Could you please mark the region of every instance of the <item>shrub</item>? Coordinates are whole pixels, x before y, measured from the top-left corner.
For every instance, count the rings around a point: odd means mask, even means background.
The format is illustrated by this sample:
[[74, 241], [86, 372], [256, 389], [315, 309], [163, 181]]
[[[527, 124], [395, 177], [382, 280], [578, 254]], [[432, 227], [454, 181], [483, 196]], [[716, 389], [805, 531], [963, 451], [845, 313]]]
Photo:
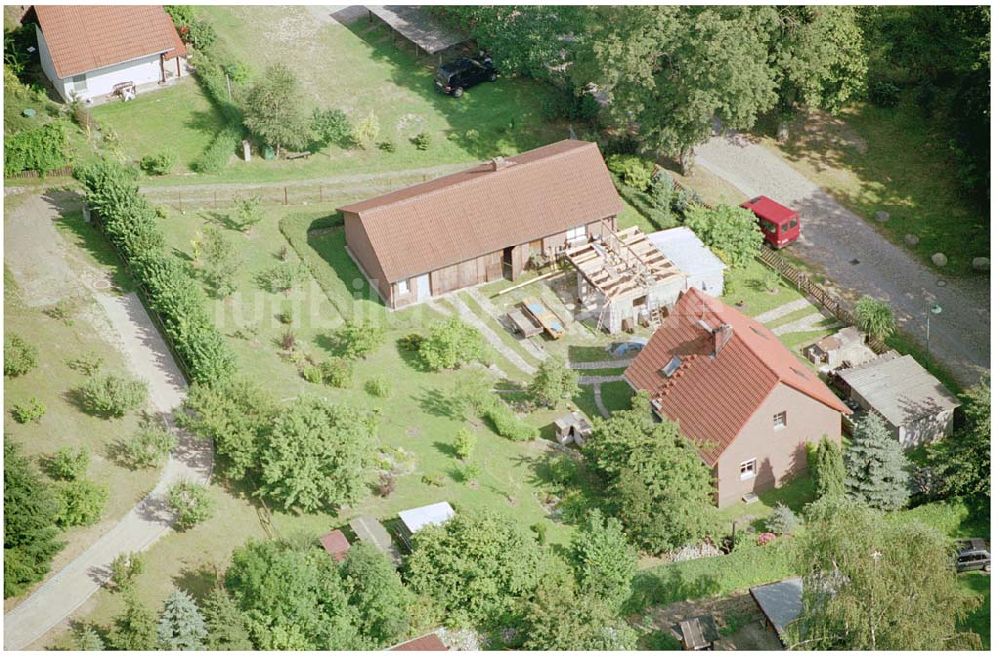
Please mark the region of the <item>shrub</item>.
[[891, 306], [885, 302], [874, 298], [868, 295], [863, 295], [855, 306], [854, 313], [857, 318], [859, 328], [873, 338], [880, 340], [887, 338], [895, 332], [896, 322]]
[[474, 433], [466, 427], [462, 427], [457, 433], [454, 440], [453, 446], [457, 457], [463, 460], [468, 459], [472, 454], [476, 441], [476, 437]]
[[884, 108], [892, 108], [899, 104], [901, 89], [893, 82], [883, 79], [874, 79], [869, 85], [869, 99], [876, 106]]
[[295, 333], [291, 328], [287, 328], [282, 334], [279, 341], [283, 350], [290, 351], [295, 348], [297, 341]]
[[425, 366], [432, 370], [453, 369], [482, 358], [485, 352], [485, 344], [479, 331], [456, 318], [452, 318], [432, 325], [428, 336], [420, 342], [418, 349], [419, 356]]
[[444, 480], [443, 476], [439, 472], [434, 474], [426, 474], [421, 476], [421, 482], [427, 485], [435, 487], [440, 487], [444, 486]]
[[768, 531], [776, 534], [780, 534], [784, 535], [792, 533], [798, 525], [798, 517], [789, 507], [782, 503], [778, 503], [766, 521], [765, 526]]
[[30, 422], [39, 422], [46, 412], [46, 408], [44, 404], [34, 396], [26, 401], [14, 404], [11, 409], [11, 415], [16, 422], [23, 424]]
[[305, 281], [309, 274], [308, 269], [300, 262], [281, 262], [266, 270], [259, 273], [257, 277], [257, 282], [263, 290], [273, 293], [288, 292], [296, 285]]
[[607, 161], [608, 169], [620, 178], [624, 184], [640, 191], [646, 191], [649, 187], [652, 178], [654, 166], [652, 162], [633, 155], [615, 154], [609, 157]]
[[650, 202], [655, 209], [664, 212], [670, 213], [675, 191], [675, 182], [672, 176], [664, 169], [659, 169], [652, 177], [649, 192]]
[[331, 357], [322, 363], [320, 367], [322, 371], [323, 381], [326, 384], [336, 388], [346, 388], [350, 386], [353, 375], [353, 366], [350, 360], [339, 357]]
[[689, 210], [704, 205], [700, 196], [694, 191], [687, 188], [678, 188], [671, 201], [671, 210], [682, 217], [686, 217]]
[[117, 450], [119, 460], [130, 469], [147, 469], [161, 466], [166, 460], [171, 451], [176, 447], [177, 440], [174, 434], [156, 421], [146, 420], [142, 424], [137, 432], [129, 439], [120, 443]]
[[27, 342], [18, 335], [13, 333], [6, 336], [4, 342], [4, 376], [19, 376], [27, 373], [36, 366], [38, 353], [37, 348]]
[[195, 19], [188, 24], [186, 30], [182, 30], [182, 35], [187, 43], [191, 44], [196, 50], [204, 50], [208, 49], [214, 44], [217, 39], [217, 34], [212, 25], [204, 19]]
[[157, 153], [145, 156], [140, 161], [140, 168], [149, 175], [154, 176], [161, 176], [169, 174], [176, 162], [177, 157], [174, 153], [166, 151], [162, 151]]
[[553, 409], [560, 401], [572, 398], [578, 389], [578, 376], [575, 371], [567, 367], [563, 360], [553, 356], [542, 363], [533, 378], [528, 390], [534, 401], [539, 404]]
[[127, 412], [138, 408], [144, 404], [148, 397], [148, 388], [146, 383], [139, 380], [112, 374], [108, 374], [101, 376], [96, 376], [88, 380], [80, 390], [82, 403], [84, 410], [89, 413], [100, 416], [123, 417]]
[[171, 18], [176, 28], [181, 28], [190, 25], [195, 19], [194, 7], [191, 5], [164, 5], [163, 9]]
[[311, 364], [307, 364], [302, 369], [302, 376], [307, 381], [314, 384], [319, 384], [323, 383], [323, 370], [318, 366]]
[[316, 107], [312, 116], [312, 129], [318, 142], [323, 146], [333, 144], [345, 145], [351, 140], [352, 132], [352, 127], [346, 114], [340, 109], [322, 110]]
[[420, 132], [411, 139], [411, 141], [418, 150], [424, 151], [428, 150], [431, 144], [431, 135], [426, 132]]
[[365, 389], [367, 393], [375, 397], [382, 398], [388, 397], [391, 393], [391, 384], [385, 377], [377, 376], [368, 380], [365, 384]]
[[93, 352], [89, 352], [70, 360], [66, 363], [68, 367], [89, 377], [100, 371], [104, 361], [104, 358]]
[[276, 316], [278, 320], [281, 324], [287, 325], [291, 324], [293, 320], [293, 316], [291, 308], [283, 308]]
[[189, 481], [174, 483], [168, 491], [167, 500], [171, 509], [176, 515], [175, 526], [182, 531], [193, 527], [211, 517], [212, 513], [212, 501], [205, 486]]
[[90, 464], [90, 451], [85, 447], [73, 448], [65, 445], [45, 461], [45, 468], [50, 477], [60, 480], [77, 480], [85, 474]]
[[110, 565], [110, 575], [108, 581], [110, 588], [120, 592], [128, 591], [133, 587], [136, 578], [145, 571], [145, 560], [142, 554], [137, 552], [121, 553], [114, 558]]
[[234, 198], [234, 205], [233, 210], [229, 215], [229, 221], [241, 231], [247, 232], [256, 225], [261, 222], [264, 217], [263, 203], [259, 196], [255, 195], [251, 196]]
[[231, 126], [222, 129], [214, 136], [206, 149], [194, 162], [192, 166], [196, 172], [206, 174], [218, 174], [225, 168], [236, 151], [242, 139], [242, 133]]
[[459, 470], [459, 475], [462, 481], [466, 483], [472, 483], [476, 481], [481, 474], [481, 469], [477, 464], [470, 462], [462, 464]]
[[513, 410], [502, 400], [495, 397], [483, 410], [483, 415], [497, 433], [503, 437], [516, 442], [522, 442], [532, 440], [538, 437], [539, 433], [537, 428], [521, 420]]
[[66, 154], [67, 136], [65, 125], [61, 120], [37, 128], [22, 131], [12, 135], [4, 135], [4, 173], [8, 176], [28, 170], [37, 172], [43, 175], [54, 169], [64, 166], [67, 162]]
[[396, 151], [396, 146], [395, 142], [386, 140], [388, 141], [380, 141], [377, 145], [379, 149], [385, 152], [391, 153]]
[[729, 264], [736, 267], [742, 267], [750, 263], [760, 251], [763, 240], [763, 235], [750, 211], [736, 206], [720, 205], [714, 208], [699, 206], [689, 208], [685, 214], [687, 225], [706, 245], [720, 253]]
[[382, 472], [379, 477], [379, 481], [377, 487], [377, 491], [380, 497], [388, 497], [395, 490], [396, 482], [395, 476], [390, 472]]
[[98, 521], [102, 514], [109, 495], [108, 487], [88, 480], [79, 479], [73, 481], [63, 482], [55, 489], [60, 502], [60, 509], [56, 520], [58, 525], [65, 527], [90, 525]]
[[354, 127], [352, 136], [355, 143], [363, 148], [367, 148], [377, 140], [380, 132], [380, 127], [378, 119], [373, 110], [371, 110], [366, 118], [359, 123]]
[[356, 321], [348, 320], [345, 324], [338, 328], [333, 335], [336, 351], [347, 358], [354, 359], [366, 357], [378, 348], [384, 340], [385, 330], [382, 326], [368, 320]]

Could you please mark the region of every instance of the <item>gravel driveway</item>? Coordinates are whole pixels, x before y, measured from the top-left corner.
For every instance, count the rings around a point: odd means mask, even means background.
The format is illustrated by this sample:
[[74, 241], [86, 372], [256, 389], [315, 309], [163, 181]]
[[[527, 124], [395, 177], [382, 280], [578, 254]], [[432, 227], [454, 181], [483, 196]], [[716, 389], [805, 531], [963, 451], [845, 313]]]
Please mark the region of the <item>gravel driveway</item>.
[[[186, 394], [186, 385], [162, 337], [156, 330], [136, 294], [119, 295], [96, 289], [92, 283], [105, 279], [102, 274], [74, 256], [52, 224], [63, 208], [79, 203], [79, 199], [70, 193], [29, 198], [5, 219], [5, 261], [25, 295], [36, 303], [50, 302], [78, 294], [91, 294], [107, 315], [94, 327], [104, 327], [104, 338], [121, 349], [132, 373], [148, 382], [153, 409], [172, 427], [172, 413]], [[213, 457], [211, 445], [178, 431], [178, 444], [161, 473], [154, 489], [114, 526], [62, 569], [50, 575], [40, 587], [4, 616], [4, 649], [9, 650], [27, 649], [51, 629], [62, 622], [92, 596], [108, 576], [108, 566], [118, 554], [145, 550], [169, 530], [173, 521], [172, 513], [165, 505], [165, 493], [173, 483], [183, 480], [207, 482], [211, 471]]]
[[799, 242], [790, 247], [796, 255], [823, 270], [830, 279], [850, 294], [868, 294], [891, 302], [903, 329], [924, 344], [927, 307], [938, 302], [944, 313], [931, 318], [931, 351], [939, 361], [949, 367], [963, 385], [973, 385], [989, 367], [989, 281], [980, 278], [959, 280], [944, 277], [903, 249], [885, 239], [864, 220], [847, 209], [773, 153], [738, 134], [727, 133], [713, 138], [695, 150], [696, 161], [707, 170], [734, 185], [749, 197], [763, 194], [799, 209], [802, 215], [802, 235]]

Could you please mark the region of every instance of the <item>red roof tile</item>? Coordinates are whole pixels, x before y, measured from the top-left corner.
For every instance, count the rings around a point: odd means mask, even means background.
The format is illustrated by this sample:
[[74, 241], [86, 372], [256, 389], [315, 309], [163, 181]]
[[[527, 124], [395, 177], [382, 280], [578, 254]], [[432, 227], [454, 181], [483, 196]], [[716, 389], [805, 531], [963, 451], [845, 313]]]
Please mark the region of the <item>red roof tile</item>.
[[84, 5], [35, 5], [34, 9], [57, 74], [61, 79], [154, 54], [167, 53], [169, 58], [186, 53], [170, 18], [160, 5], [135, 6], [115, 5], [92, 6]]
[[622, 205], [597, 145], [590, 142], [565, 140], [504, 159], [497, 168], [490, 162], [453, 174], [340, 208], [344, 211], [358, 214], [387, 281], [393, 282], [535, 240], [619, 214]]
[[391, 651], [447, 651], [448, 648], [435, 633], [431, 633], [397, 645], [389, 649]]
[[337, 561], [342, 561], [350, 548], [350, 543], [341, 530], [334, 530], [320, 538], [320, 541], [326, 551]]
[[[659, 413], [677, 421], [682, 433], [698, 443], [704, 460], [711, 466], [738, 435], [746, 423], [780, 382], [842, 413], [850, 412], [842, 402], [763, 325], [695, 288], [690, 288], [680, 298], [669, 316], [626, 370], [625, 377], [634, 388], [649, 392], [653, 401], [660, 404]], [[732, 337], [715, 356], [715, 339], [706, 328], [714, 329], [727, 323], [733, 328]], [[660, 371], [676, 356], [682, 361], [679, 369], [668, 377]]]

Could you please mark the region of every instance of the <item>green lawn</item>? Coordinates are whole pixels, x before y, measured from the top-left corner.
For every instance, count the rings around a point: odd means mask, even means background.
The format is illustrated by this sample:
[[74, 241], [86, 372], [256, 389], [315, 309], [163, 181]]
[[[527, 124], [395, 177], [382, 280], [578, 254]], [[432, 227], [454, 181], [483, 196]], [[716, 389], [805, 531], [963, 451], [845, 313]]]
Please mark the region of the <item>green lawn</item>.
[[[542, 107], [551, 89], [533, 81], [505, 79], [476, 87], [459, 99], [436, 93], [433, 86], [431, 61], [414, 58], [412, 51], [395, 46], [386, 30], [362, 20], [348, 28], [317, 19], [305, 6], [203, 6], [199, 10], [216, 28], [221, 46], [259, 75], [269, 63], [286, 63], [300, 76], [309, 112], [314, 107], [343, 109], [355, 123], [374, 111], [380, 125], [380, 141], [393, 141], [397, 149], [391, 153], [375, 148], [346, 150], [333, 145], [306, 159], [290, 161], [265, 161], [257, 157], [250, 163], [233, 163], [220, 175], [181, 179], [185, 182], [256, 182], [305, 179], [345, 173], [385, 172], [484, 159], [500, 154], [513, 154], [567, 137], [566, 126], [552, 124], [542, 117]], [[135, 112], [123, 109], [107, 117], [116, 130], [129, 137], [129, 149], [141, 155], [178, 140], [184, 166], [205, 147], [218, 124], [200, 90], [191, 89], [191, 102], [170, 112]], [[427, 151], [419, 151], [409, 140], [421, 131], [430, 134], [431, 144]], [[153, 97], [164, 94], [168, 105], [179, 95], [171, 89], [148, 95], [147, 103], [156, 103]], [[175, 176], [150, 179], [149, 184], [170, 184], [182, 181]]]
[[804, 296], [783, 280], [775, 293], [764, 288], [761, 282], [768, 268], [760, 262], [755, 260], [741, 268], [730, 268], [725, 271], [726, 285], [721, 301], [735, 307], [743, 314], [752, 317], [800, 298]]
[[985, 650], [990, 650], [990, 575], [979, 572], [962, 573], [959, 577], [962, 587], [970, 593], [981, 597], [982, 601], [979, 607], [968, 616], [960, 625], [961, 629], [966, 629], [976, 632], [980, 637]]
[[[931, 254], [940, 251], [947, 255], [950, 261], [943, 271], [962, 276], [989, 276], [971, 271], [971, 261], [974, 256], [989, 256], [990, 219], [959, 185], [957, 167], [949, 155], [947, 136], [937, 131], [907, 96], [898, 107], [884, 109], [865, 104], [852, 105], [835, 118], [820, 113], [796, 124], [787, 143], [780, 146], [767, 136], [762, 138], [763, 143], [788, 158], [795, 168], [831, 193], [840, 201], [866, 219], [880, 232], [896, 243], [915, 252], [929, 266]], [[890, 212], [890, 220], [882, 225], [873, 219], [879, 210]], [[915, 248], [906, 245], [903, 238], [910, 232], [921, 240]]]

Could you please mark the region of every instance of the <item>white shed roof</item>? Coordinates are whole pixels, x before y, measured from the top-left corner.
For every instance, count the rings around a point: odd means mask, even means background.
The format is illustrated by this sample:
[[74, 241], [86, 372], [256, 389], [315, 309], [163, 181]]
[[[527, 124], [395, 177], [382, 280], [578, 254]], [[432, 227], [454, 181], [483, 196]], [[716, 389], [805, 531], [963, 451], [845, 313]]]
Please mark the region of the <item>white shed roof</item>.
[[697, 236], [690, 228], [683, 226], [649, 234], [648, 238], [664, 255], [667, 259], [673, 262], [683, 271], [692, 276], [703, 276], [709, 274], [720, 273], [727, 267]]
[[410, 532], [414, 533], [426, 526], [443, 524], [453, 517], [455, 513], [452, 507], [446, 501], [437, 503], [400, 512], [399, 518]]
[[841, 378], [876, 411], [897, 427], [904, 427], [914, 420], [956, 408], [961, 404], [941, 383], [911, 357], [907, 355], [889, 360], [878, 359], [867, 364], [839, 372]]

